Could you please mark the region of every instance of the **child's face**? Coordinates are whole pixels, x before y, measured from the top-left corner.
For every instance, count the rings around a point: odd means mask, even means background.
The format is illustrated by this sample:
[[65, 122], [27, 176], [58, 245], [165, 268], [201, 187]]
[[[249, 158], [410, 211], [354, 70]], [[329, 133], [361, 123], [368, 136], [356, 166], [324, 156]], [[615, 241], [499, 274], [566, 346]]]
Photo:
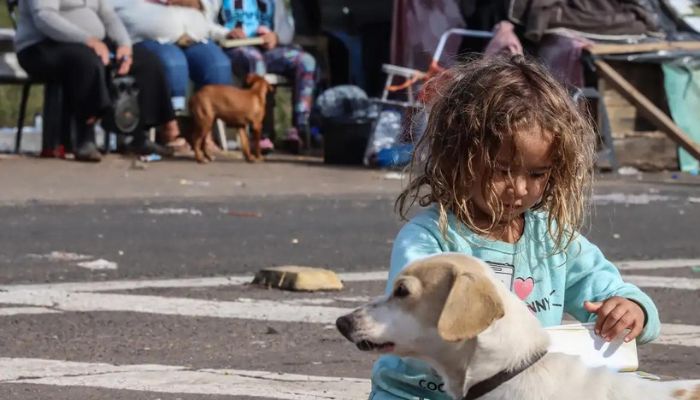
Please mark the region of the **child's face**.
[[[499, 224], [507, 223], [517, 218], [540, 201], [549, 179], [552, 165], [551, 155], [552, 141], [552, 134], [538, 132], [526, 132], [517, 133], [511, 138], [505, 140], [496, 157], [496, 168], [493, 172], [492, 183], [496, 195], [502, 203], [504, 212]], [[476, 183], [474, 200], [477, 210], [477, 221], [483, 223], [490, 223], [493, 212], [486, 201], [487, 195], [481, 191], [483, 174], [479, 174]]]

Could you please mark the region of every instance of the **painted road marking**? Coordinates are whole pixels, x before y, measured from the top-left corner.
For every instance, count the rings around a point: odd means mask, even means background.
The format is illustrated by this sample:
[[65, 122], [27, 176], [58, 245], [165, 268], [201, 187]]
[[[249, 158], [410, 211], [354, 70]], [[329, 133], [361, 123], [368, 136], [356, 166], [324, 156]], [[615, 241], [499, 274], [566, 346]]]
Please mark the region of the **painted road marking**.
[[652, 269], [657, 269], [678, 268], [700, 266], [700, 259], [667, 259], [665, 260], [640, 260], [622, 261], [612, 262], [616, 267], [621, 270]]
[[[90, 282], [74, 282], [38, 284], [0, 285], [0, 291], [45, 290], [51, 290], [87, 292], [115, 291], [145, 289], [150, 288], [187, 288], [241, 285], [251, 282], [254, 276], [223, 276], [217, 277], [170, 279], [148, 280], [133, 280]], [[645, 276], [624, 274], [624, 279], [641, 287], [652, 288], [662, 288], [696, 290], [700, 289], [700, 279], [679, 277]], [[370, 271], [366, 272], [338, 273], [340, 279], [345, 282], [385, 281], [388, 275], [386, 271]], [[632, 264], [628, 262], [624, 265], [650, 265], [648, 264]], [[669, 266], [663, 266], [659, 268], [672, 268]], [[679, 265], [669, 263], [661, 265]], [[639, 269], [635, 267], [622, 269]], [[641, 269], [652, 269], [648, 267]]]
[[[48, 312], [127, 312], [194, 317], [204, 317], [272, 321], [314, 323], [332, 326], [338, 317], [351, 311], [351, 308], [310, 305], [297, 301], [286, 302], [282, 301], [251, 299], [246, 298], [233, 301], [217, 301], [197, 299], [142, 295], [78, 292], [51, 290], [14, 290], [0, 293], [0, 304], [17, 304], [31, 307], [31, 314], [41, 313], [42, 308]], [[655, 343], [677, 345], [691, 347], [700, 347], [700, 326], [668, 324], [662, 324], [662, 335]], [[21, 310], [21, 306], [14, 309]], [[20, 314], [16, 311], [12, 315]]]
[[48, 308], [44, 307], [0, 307], [0, 316], [22, 315], [27, 314], [39, 314], [56, 313], [60, 313], [61, 311]]
[[700, 279], [685, 278], [679, 277], [644, 276], [632, 275], [624, 275], [623, 279], [627, 282], [634, 284], [639, 287], [644, 288], [662, 288], [673, 289], [694, 290], [692, 291], [700, 290]]
[[661, 324], [661, 335], [656, 341], [652, 342], [653, 344], [668, 345], [675, 345], [691, 347], [700, 347], [700, 327], [692, 325], [674, 324]]
[[59, 386], [75, 386], [168, 393], [200, 394], [259, 397], [294, 400], [313, 399], [324, 399], [353, 400], [367, 398], [370, 388], [370, 382], [366, 379], [302, 375], [271, 372], [228, 369], [203, 369], [193, 370], [189, 367], [150, 364], [140, 365], [120, 365], [25, 358], [0, 358], [0, 383], [37, 384]]

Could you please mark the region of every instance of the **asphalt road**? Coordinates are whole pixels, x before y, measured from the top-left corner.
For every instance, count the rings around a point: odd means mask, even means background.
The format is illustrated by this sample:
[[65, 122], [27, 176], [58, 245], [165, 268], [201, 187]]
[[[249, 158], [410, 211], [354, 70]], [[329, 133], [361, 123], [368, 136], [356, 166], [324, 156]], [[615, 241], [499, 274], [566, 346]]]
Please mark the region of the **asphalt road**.
[[[325, 267], [344, 273], [386, 271], [392, 241], [402, 223], [393, 212], [393, 190], [384, 190], [304, 195], [292, 190], [264, 196], [254, 192], [235, 196], [129, 196], [113, 199], [97, 196], [69, 199], [40, 195], [24, 200], [18, 197], [0, 209], [0, 398], [25, 399], [168, 399], [291, 398], [274, 391], [259, 389], [265, 382], [236, 391], [210, 377], [191, 378], [161, 373], [157, 379], [149, 374], [153, 368], [181, 366], [183, 375], [215, 371], [218, 376], [250, 378], [243, 371], [368, 379], [374, 356], [357, 351], [342, 338], [324, 316], [324, 309], [353, 307], [382, 292], [384, 281], [366, 276], [349, 282], [341, 293], [289, 293], [216, 280], [228, 276], [248, 276], [264, 266], [293, 264]], [[640, 369], [666, 377], [700, 380], [700, 293], [697, 286], [700, 276], [700, 229], [700, 185], [646, 182], [623, 178], [598, 184], [595, 210], [585, 234], [612, 260], [658, 260], [651, 266], [623, 270], [625, 275], [665, 278], [669, 283], [645, 289], [659, 305], [662, 322], [681, 330], [664, 343], [639, 347]], [[692, 259], [677, 267], [662, 265], [677, 259]], [[102, 371], [135, 366], [135, 371]], [[367, 381], [357, 381], [360, 394]], [[318, 182], [308, 182], [310, 193]], [[285, 306], [294, 311], [285, 317]], [[352, 398], [352, 388], [344, 394]]]

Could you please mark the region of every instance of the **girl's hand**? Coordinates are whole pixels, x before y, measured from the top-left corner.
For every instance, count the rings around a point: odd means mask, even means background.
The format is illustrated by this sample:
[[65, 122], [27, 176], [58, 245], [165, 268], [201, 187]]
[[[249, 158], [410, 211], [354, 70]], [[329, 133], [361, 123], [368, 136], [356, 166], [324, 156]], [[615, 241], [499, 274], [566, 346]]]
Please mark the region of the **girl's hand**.
[[645, 321], [645, 314], [640, 305], [628, 299], [618, 296], [614, 296], [602, 302], [584, 302], [584, 308], [589, 312], [597, 314], [597, 320], [595, 326], [595, 332], [605, 340], [609, 342], [620, 335], [626, 329], [631, 330], [624, 338], [625, 342], [629, 342], [639, 335], [643, 329]]

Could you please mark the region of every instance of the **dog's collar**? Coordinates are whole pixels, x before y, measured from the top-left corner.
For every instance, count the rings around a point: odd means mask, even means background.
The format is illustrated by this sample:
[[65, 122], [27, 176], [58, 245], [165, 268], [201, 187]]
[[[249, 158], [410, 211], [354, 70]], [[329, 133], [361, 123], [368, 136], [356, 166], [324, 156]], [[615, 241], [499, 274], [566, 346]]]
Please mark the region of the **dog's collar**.
[[461, 400], [474, 400], [492, 391], [502, 384], [513, 378], [531, 366], [538, 361], [548, 352], [544, 351], [535, 355], [527, 362], [522, 366], [516, 369], [507, 371], [505, 370], [499, 372], [493, 376], [485, 380], [479, 382], [471, 387], [466, 395]]

